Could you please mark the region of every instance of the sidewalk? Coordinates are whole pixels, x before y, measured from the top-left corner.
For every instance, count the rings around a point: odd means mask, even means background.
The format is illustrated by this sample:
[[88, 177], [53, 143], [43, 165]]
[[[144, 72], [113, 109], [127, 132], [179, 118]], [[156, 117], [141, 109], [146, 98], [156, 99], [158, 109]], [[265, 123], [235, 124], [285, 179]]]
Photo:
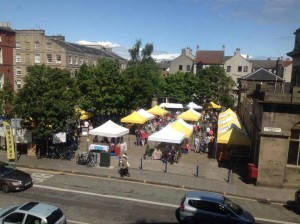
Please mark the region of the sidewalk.
[[[268, 203], [274, 202], [283, 203], [290, 201], [294, 201], [295, 189], [281, 189], [256, 186], [252, 184], [245, 184], [237, 174], [233, 173], [231, 183], [227, 182], [228, 174], [228, 170], [224, 168], [218, 167], [218, 162], [212, 159], [208, 159], [206, 154], [200, 154], [191, 152], [182, 156], [178, 164], [168, 165], [166, 170], [165, 164], [158, 160], [141, 159], [144, 153], [145, 147], [135, 146], [133, 142], [133, 136], [128, 137], [128, 153], [131, 177], [124, 177], [126, 180], [164, 185], [196, 190], [206, 190], [224, 194], [254, 199]], [[23, 154], [15, 165], [18, 167], [26, 167], [44, 170], [60, 171], [66, 173], [81, 174], [90, 175], [113, 178], [121, 178], [117, 172], [118, 168], [119, 158], [115, 156], [111, 157], [110, 168], [96, 166], [91, 168], [76, 164], [76, 159], [68, 160], [51, 159], [45, 158], [39, 159], [29, 156]], [[88, 144], [86, 138], [81, 137], [80, 151], [85, 152]], [[0, 151], [0, 160], [6, 161], [6, 151]], [[196, 174], [196, 169], [197, 165], [199, 168], [198, 177]], [[124, 137], [125, 142], [127, 137]]]

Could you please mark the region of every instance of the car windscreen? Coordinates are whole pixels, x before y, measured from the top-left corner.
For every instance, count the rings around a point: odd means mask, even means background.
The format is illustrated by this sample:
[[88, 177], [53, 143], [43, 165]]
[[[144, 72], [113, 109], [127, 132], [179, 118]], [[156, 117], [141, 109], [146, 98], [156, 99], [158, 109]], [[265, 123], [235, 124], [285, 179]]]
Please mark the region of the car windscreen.
[[228, 208], [234, 212], [235, 214], [239, 215], [243, 214], [243, 210], [240, 206], [229, 199], [225, 197], [224, 198], [224, 203], [226, 206]]
[[5, 176], [16, 171], [16, 168], [15, 167], [8, 164], [6, 165], [4, 165], [0, 166], [0, 174], [1, 176]]
[[57, 209], [54, 211], [47, 217], [46, 218], [48, 224], [54, 224], [59, 220], [60, 220], [63, 215], [63, 211], [62, 213], [61, 209]]
[[0, 216], [0, 218], [4, 217], [8, 214], [12, 213], [14, 211], [18, 208], [18, 206], [14, 206], [16, 207], [13, 207], [5, 212]]

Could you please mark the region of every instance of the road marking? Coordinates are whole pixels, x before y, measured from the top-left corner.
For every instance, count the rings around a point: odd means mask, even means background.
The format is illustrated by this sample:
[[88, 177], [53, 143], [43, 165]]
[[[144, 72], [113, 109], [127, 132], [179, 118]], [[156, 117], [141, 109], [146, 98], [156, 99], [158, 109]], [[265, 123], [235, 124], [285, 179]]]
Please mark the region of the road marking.
[[64, 189], [53, 187], [46, 186], [42, 185], [34, 185], [34, 187], [42, 188], [52, 190], [59, 191], [76, 193], [88, 195], [101, 197], [105, 198], [109, 198], [123, 200], [135, 202], [147, 204], [164, 206], [167, 207], [177, 208], [180, 206], [176, 205], [165, 203], [156, 202], [144, 200], [131, 198], [118, 196], [108, 195], [94, 193], [68, 189]]
[[299, 224], [297, 223], [292, 222], [280, 221], [274, 220], [261, 218], [255, 217], [255, 221], [263, 221], [271, 223], [286, 224]]
[[83, 224], [90, 224], [88, 223], [82, 222], [70, 220], [67, 220], [68, 223]]
[[36, 183], [41, 183], [50, 178], [54, 176], [55, 175], [44, 173], [32, 173], [31, 176], [33, 180], [33, 181], [36, 185]]

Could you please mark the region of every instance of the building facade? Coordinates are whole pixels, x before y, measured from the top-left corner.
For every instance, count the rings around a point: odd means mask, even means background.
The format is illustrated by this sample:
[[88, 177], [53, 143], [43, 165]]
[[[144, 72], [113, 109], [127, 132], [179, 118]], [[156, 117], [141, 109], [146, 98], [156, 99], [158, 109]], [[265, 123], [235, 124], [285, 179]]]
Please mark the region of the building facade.
[[10, 28], [9, 23], [4, 24], [2, 22], [0, 25], [0, 89], [2, 89], [5, 81], [9, 80], [13, 87], [14, 83], [14, 51], [16, 43], [15, 40], [15, 32]]
[[24, 77], [27, 75], [27, 68], [28, 66], [45, 64], [47, 66], [66, 69], [73, 73], [81, 67], [84, 63], [88, 65], [96, 65], [99, 58], [110, 58], [119, 60], [120, 68], [126, 67], [127, 61], [113, 53], [104, 49], [99, 49], [72, 43], [66, 42], [65, 37], [60, 35], [54, 36], [46, 36], [44, 30], [16, 30], [16, 39], [15, 56], [14, 54], [15, 62], [14, 64], [16, 77], [15, 84], [16, 82], [15, 89], [22, 89]]
[[195, 64], [194, 62], [195, 58], [192, 53], [192, 49], [188, 47], [189, 48], [182, 49], [182, 51], [181, 55], [177, 57], [177, 58], [170, 62], [169, 74], [174, 74], [178, 72], [182, 72], [184, 73], [189, 72], [196, 73]]

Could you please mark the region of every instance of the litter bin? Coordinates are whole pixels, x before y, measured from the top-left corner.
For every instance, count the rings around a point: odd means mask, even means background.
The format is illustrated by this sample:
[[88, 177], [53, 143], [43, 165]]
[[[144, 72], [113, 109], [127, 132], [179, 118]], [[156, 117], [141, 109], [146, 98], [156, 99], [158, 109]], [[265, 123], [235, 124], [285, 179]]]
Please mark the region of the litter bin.
[[300, 188], [297, 192], [296, 190], [295, 197], [295, 203], [296, 205], [300, 205]]
[[110, 167], [110, 161], [111, 157], [110, 152], [102, 151], [101, 150], [100, 157], [100, 167]]

